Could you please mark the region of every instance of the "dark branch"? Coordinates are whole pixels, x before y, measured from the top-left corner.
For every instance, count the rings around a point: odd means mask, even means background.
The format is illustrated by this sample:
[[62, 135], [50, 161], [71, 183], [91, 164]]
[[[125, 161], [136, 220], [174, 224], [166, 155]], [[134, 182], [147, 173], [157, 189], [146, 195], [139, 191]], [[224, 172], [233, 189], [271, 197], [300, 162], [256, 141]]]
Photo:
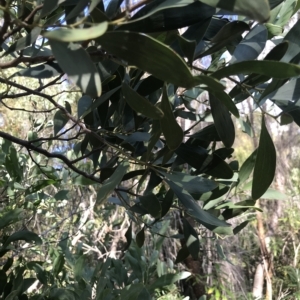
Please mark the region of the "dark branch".
[[79, 174], [87, 178], [96, 182], [101, 183], [100, 179], [81, 170], [73, 165], [72, 162], [63, 155], [55, 153], [51, 153], [44, 149], [36, 146], [31, 143], [31, 142], [20, 139], [9, 134], [4, 132], [0, 131], [0, 137], [1, 137], [12, 142], [24, 147], [28, 150], [32, 150], [45, 156], [49, 158], [56, 158], [64, 162], [70, 169]]

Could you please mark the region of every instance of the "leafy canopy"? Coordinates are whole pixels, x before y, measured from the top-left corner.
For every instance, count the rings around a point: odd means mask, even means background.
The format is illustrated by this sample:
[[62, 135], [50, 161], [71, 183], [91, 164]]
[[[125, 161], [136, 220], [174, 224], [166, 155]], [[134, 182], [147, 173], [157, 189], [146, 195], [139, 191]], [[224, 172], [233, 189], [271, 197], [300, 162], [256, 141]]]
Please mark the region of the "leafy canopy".
[[[108, 201], [124, 207], [132, 221], [145, 225], [137, 237], [137, 244], [142, 248], [145, 230], [151, 230], [153, 224], [166, 219], [176, 210], [180, 210], [183, 215], [217, 234], [228, 235], [237, 234], [247, 222], [232, 229], [230, 219], [254, 208], [255, 201], [265, 195], [274, 178], [276, 163], [276, 151], [266, 125], [266, 119], [287, 119], [300, 125], [298, 77], [300, 73], [299, 21], [284, 37], [283, 27], [297, 10], [298, 1], [262, 0], [253, 1], [239, 0], [200, 0], [162, 0], [142, 1], [128, 7], [120, 0], [105, 2], [94, 0], [30, 1], [1, 1], [3, 24], [0, 34], [2, 49], [1, 69], [3, 75], [0, 79], [2, 86], [1, 101], [33, 96], [48, 104], [47, 119], [50, 115], [53, 120], [35, 123], [27, 137], [0, 130], [0, 135], [5, 141], [2, 145], [2, 161], [8, 176], [4, 185], [17, 187], [29, 195], [47, 186], [59, 183], [66, 171], [73, 185], [93, 185], [97, 191], [96, 205], [102, 205]], [[232, 159], [236, 120], [240, 118], [246, 129], [252, 125], [242, 119], [237, 104], [252, 97], [255, 108], [261, 114], [261, 130], [258, 147], [241, 167]], [[21, 187], [24, 174], [16, 148], [8, 141], [21, 146], [30, 154], [30, 160], [36, 155], [43, 158], [47, 168], [35, 159], [42, 181], [30, 187]], [[189, 254], [197, 258], [200, 245], [198, 237], [190, 223], [185, 220], [184, 239], [188, 241], [190, 234], [194, 241], [176, 261], [183, 261]], [[40, 244], [39, 237], [30, 232], [25, 235], [11, 235], [3, 245], [4, 249], [13, 241], [20, 238]], [[54, 94], [50, 88], [60, 84], [62, 94], [67, 87], [70, 91], [67, 101], [60, 101], [60, 93]], [[276, 40], [275, 47], [259, 60], [268, 40]], [[2, 226], [8, 226], [19, 212], [15, 210], [13, 215], [4, 217]], [[244, 200], [235, 204], [231, 197], [243, 190]], [[269, 103], [281, 111], [276, 116], [267, 111]], [[25, 84], [28, 78], [34, 78], [38, 85], [32, 89]], [[205, 68], [200, 59], [211, 56], [211, 63]], [[59, 274], [62, 257], [57, 253], [57, 271]], [[62, 139], [69, 142], [68, 147], [57, 148]], [[239, 20], [230, 20], [222, 15], [239, 15]], [[186, 129], [182, 126], [184, 119], [190, 124]], [[73, 91], [80, 88], [79, 100]], [[245, 188], [245, 184], [250, 184], [250, 193]], [[228, 51], [232, 59], [225, 61]], [[203, 109], [194, 106], [199, 101]], [[37, 108], [33, 114], [42, 113]], [[138, 286], [140, 294], [144, 286]], [[70, 82], [66, 86], [64, 77]]]

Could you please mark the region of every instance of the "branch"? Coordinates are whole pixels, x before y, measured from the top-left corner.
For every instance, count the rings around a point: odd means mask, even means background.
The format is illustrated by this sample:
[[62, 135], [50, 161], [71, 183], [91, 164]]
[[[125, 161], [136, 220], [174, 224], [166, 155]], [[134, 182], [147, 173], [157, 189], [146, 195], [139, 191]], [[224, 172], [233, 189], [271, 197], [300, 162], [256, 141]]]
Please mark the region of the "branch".
[[5, 0], [1, 0], [0, 2], [1, 6], [5, 7], [5, 10], [3, 12], [3, 18], [4, 20], [3, 25], [0, 31], [0, 46], [4, 42], [6, 38], [5, 36], [7, 32], [9, 25], [11, 24], [11, 20], [9, 12], [7, 11], [6, 2]]
[[20, 56], [8, 62], [4, 62], [0, 63], [0, 68], [2, 69], [6, 69], [18, 66], [21, 63], [38, 64], [38, 63], [47, 62], [51, 62], [55, 60], [54, 56], [46, 56], [28, 57]]
[[65, 163], [70, 169], [79, 174], [85, 177], [98, 183], [101, 183], [100, 179], [81, 170], [73, 165], [72, 162], [63, 155], [55, 153], [51, 153], [39, 147], [33, 145], [31, 142], [20, 139], [9, 134], [4, 132], [0, 131], [0, 137], [22, 146], [29, 150], [27, 151], [32, 150], [45, 156], [49, 158], [55, 158], [59, 159]]
[[[20, 56], [10, 61], [0, 63], [0, 68], [2, 69], [6, 69], [18, 66], [20, 63], [35, 64], [49, 62], [53, 62], [55, 59], [56, 58], [52, 55], [48, 56], [38, 56], [34, 57]], [[99, 57], [103, 58], [107, 56], [107, 54], [105, 54], [104, 55], [103, 50], [99, 50], [88, 53], [88, 54], [93, 57]]]
[[[20, 31], [21, 31], [22, 28], [32, 26], [26, 23], [29, 22], [31, 18], [33, 18], [37, 12], [41, 9], [42, 9], [43, 5], [43, 4], [34, 8], [30, 13], [24, 20], [20, 25], [12, 29], [11, 31], [7, 32], [7, 28], [6, 31], [1, 36], [0, 40], [1, 44], [7, 39], [16, 33]], [[9, 18], [10, 18], [9, 14], [7, 11]], [[11, 24], [11, 21], [8, 23]]]

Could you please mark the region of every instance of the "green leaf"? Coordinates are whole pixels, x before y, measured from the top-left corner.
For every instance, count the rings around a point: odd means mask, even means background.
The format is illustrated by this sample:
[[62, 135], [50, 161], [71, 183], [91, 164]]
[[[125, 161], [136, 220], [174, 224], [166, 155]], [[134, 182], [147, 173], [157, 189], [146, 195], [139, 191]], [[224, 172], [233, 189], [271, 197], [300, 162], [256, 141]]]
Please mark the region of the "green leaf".
[[169, 189], [161, 203], [162, 210], [161, 217], [164, 217], [169, 211], [173, 203], [174, 199], [174, 192], [170, 189]]
[[257, 148], [245, 161], [241, 167], [239, 173], [239, 184], [241, 184], [245, 182], [249, 177], [252, 172], [253, 168], [254, 168], [257, 154]]
[[282, 113], [280, 117], [280, 125], [283, 126], [281, 125], [286, 125], [290, 124], [294, 121], [293, 117], [290, 114], [286, 113]]
[[78, 175], [73, 182], [74, 185], [83, 185], [81, 186], [91, 185], [98, 184], [97, 182], [82, 175]]
[[298, 1], [296, 0], [288, 0], [283, 3], [283, 4], [280, 11], [279, 12], [279, 17], [274, 24], [282, 26], [286, 25], [294, 13], [294, 11], [296, 7]]
[[282, 86], [278, 89], [272, 93], [267, 96], [268, 99], [275, 100], [279, 100], [273, 102], [277, 103], [282, 104], [290, 107], [293, 106], [293, 102], [295, 106], [296, 106], [300, 105], [296, 102], [298, 102], [300, 98], [300, 79], [292, 79], [286, 84]]
[[73, 268], [74, 276], [77, 281], [79, 281], [81, 280], [83, 276], [84, 270], [86, 263], [86, 257], [83, 255], [77, 259]]
[[102, 104], [105, 102], [121, 88], [121, 86], [119, 86], [115, 88], [97, 98], [96, 99], [92, 104], [81, 116], [81, 118], [83, 118], [89, 114], [89, 113], [97, 108]]
[[[264, 59], [264, 60], [279, 61], [284, 56], [288, 49], [289, 45], [287, 41], [281, 43], [276, 46], [268, 53]], [[260, 75], [253, 73], [255, 74], [251, 74], [245, 78], [246, 79], [241, 82], [250, 86], [255, 86], [260, 83], [268, 81], [270, 77], [262, 75]], [[243, 91], [242, 86], [238, 85], [237, 85], [230, 91], [229, 95], [233, 98], [239, 95], [244, 92]], [[248, 93], [244, 93], [244, 99], [248, 98], [249, 94]], [[266, 89], [264, 93], [269, 94]], [[268, 85], [269, 89], [270, 85]]]
[[55, 200], [64, 200], [69, 198], [68, 195], [68, 193], [71, 191], [67, 190], [62, 190], [58, 192], [54, 195]]
[[56, 277], [58, 277], [58, 275], [62, 270], [65, 263], [65, 259], [63, 254], [62, 253], [58, 253], [60, 254], [54, 259], [53, 264], [53, 275]]
[[137, 233], [136, 238], [136, 240], [137, 246], [141, 248], [144, 244], [145, 238], [145, 226]]
[[234, 173], [230, 166], [219, 156], [215, 153], [213, 153], [213, 156], [209, 156], [207, 160], [208, 160], [207, 165], [202, 171], [201, 173], [204, 173], [217, 178], [230, 179], [233, 177]]
[[245, 228], [248, 224], [250, 222], [247, 220], [243, 222], [237, 226], [233, 229], [233, 234], [235, 235]]
[[63, 72], [57, 63], [52, 62], [48, 62], [50, 63], [47, 63], [27, 68], [19, 71], [14, 74], [13, 76], [20, 76], [32, 78], [43, 79], [54, 77], [59, 75], [63, 73]]
[[53, 40], [49, 40], [50, 45], [55, 57], [63, 71], [67, 73], [71, 81], [81, 88], [82, 92], [92, 97], [96, 97], [100, 96], [102, 91], [101, 84], [100, 76], [95, 65], [94, 64], [88, 54], [79, 44], [67, 43]]
[[267, 190], [271, 184], [274, 178], [276, 166], [276, 151], [272, 140], [269, 134], [265, 124], [265, 119], [263, 116], [262, 121], [262, 125], [259, 143], [255, 164], [253, 176], [252, 194], [252, 198], [255, 200], [260, 198]]
[[158, 288], [162, 288], [169, 285], [181, 280], [188, 278], [192, 274], [189, 272], [184, 271], [176, 274], [167, 274], [163, 275], [157, 279], [154, 283], [149, 286], [149, 290], [152, 291], [153, 291]]
[[74, 5], [69, 5], [71, 8], [72, 9], [68, 10], [68, 13], [66, 9], [65, 11], [67, 12], [66, 15], [66, 20], [71, 20], [71, 22], [74, 18], [76, 21], [76, 18], [82, 14], [85, 8], [87, 8], [88, 5], [90, 1], [88, 0], [76, 0], [74, 3]]
[[268, 76], [272, 78], [276, 78], [283, 79], [298, 76], [300, 75], [300, 67], [297, 65], [283, 62], [269, 61], [245, 61], [230, 65], [219, 70], [212, 74], [212, 76], [218, 79], [234, 75], [243, 74], [249, 74], [254, 73]]
[[194, 133], [191, 135], [188, 136], [195, 139], [198, 139], [204, 141], [219, 141], [221, 140], [217, 132], [216, 128], [214, 124], [211, 124]]
[[139, 113], [140, 113], [149, 118], [155, 119], [159, 119], [163, 118], [164, 114], [161, 109], [153, 105], [150, 101], [145, 98], [141, 96], [128, 85], [124, 83], [122, 85], [122, 91], [126, 101], [132, 109]]
[[3, 245], [3, 248], [5, 248], [12, 242], [16, 241], [23, 240], [29, 243], [35, 242], [36, 245], [38, 245], [42, 244], [42, 240], [41, 239], [36, 233], [30, 231], [24, 230], [23, 231], [19, 231], [14, 233], [10, 236], [7, 239]]
[[222, 87], [218, 82], [214, 82], [204, 76], [193, 77], [185, 61], [171, 49], [171, 48], [149, 36], [139, 33], [124, 31], [109, 31], [99, 38], [98, 40], [102, 47], [113, 54], [133, 65], [151, 74], [160, 79], [169, 83], [172, 83], [178, 86], [190, 88], [198, 84], [209, 82]]
[[221, 220], [209, 213], [201, 209], [200, 207], [195, 201], [189, 193], [173, 182], [169, 181], [170, 180], [165, 180], [170, 187], [176, 195], [180, 201], [187, 211], [188, 214], [201, 224], [205, 226], [209, 225], [218, 226], [224, 226], [226, 227], [231, 225], [227, 223], [226, 222]]
[[188, 256], [189, 258], [190, 253], [186, 245], [184, 245], [178, 252], [176, 257], [175, 264], [183, 262]]
[[224, 105], [218, 98], [211, 94], [210, 94], [209, 98], [210, 102], [211, 110], [214, 121], [215, 126], [218, 133], [225, 147], [229, 148], [233, 145], [235, 137], [235, 130], [233, 122], [229, 113], [227, 109]]
[[60, 4], [66, 1], [67, 0], [45, 0], [43, 6], [42, 10], [41, 11], [41, 16], [42, 18], [46, 16], [47, 15], [51, 14], [58, 6]]
[[234, 12], [237, 14], [245, 15], [245, 16], [249, 17], [262, 23], [267, 21], [269, 19], [270, 15], [270, 8], [267, 0], [258, 0], [254, 1], [240, 0], [199, 0], [202, 2], [212, 6], [215, 7], [221, 8], [225, 10]]
[[199, 146], [187, 144], [186, 142], [178, 147], [175, 152], [185, 163], [187, 163], [191, 166], [196, 169], [200, 169], [203, 165], [208, 156], [208, 152], [206, 149]]
[[88, 95], [84, 95], [78, 100], [77, 109], [78, 119], [82, 117], [81, 116], [85, 114], [85, 113], [92, 104], [93, 103], [93, 99], [89, 96]]
[[190, 253], [195, 260], [198, 259], [198, 255], [200, 248], [200, 243], [199, 241], [197, 232], [195, 230], [186, 219], [182, 218], [183, 224], [183, 228], [186, 245]]
[[102, 23], [94, 25], [90, 27], [86, 28], [61, 28], [49, 31], [44, 33], [44, 37], [49, 39], [50, 40], [54, 40], [64, 42], [75, 42], [95, 39], [96, 38], [104, 34], [106, 31], [108, 27], [108, 23], [106, 22], [102, 22]]
[[192, 194], [200, 194], [208, 192], [214, 190], [218, 185], [216, 182], [209, 179], [198, 176], [193, 176], [183, 173], [177, 172], [167, 173], [161, 172], [167, 179], [175, 183], [187, 191]]
[[115, 171], [111, 177], [105, 181], [98, 191], [97, 194], [97, 204], [100, 205], [107, 199], [109, 195], [119, 184], [122, 180], [123, 177], [127, 171], [129, 165], [128, 161], [122, 161]]
[[256, 24], [251, 30], [245, 37], [238, 45], [235, 49], [233, 55], [232, 53], [232, 58], [229, 63], [232, 64], [232, 63], [236, 63], [241, 61], [252, 60], [256, 59], [263, 50], [265, 47], [268, 36], [266, 27], [265, 26], [261, 24]]
[[166, 141], [167, 145], [170, 150], [174, 150], [178, 148], [182, 141], [184, 135], [182, 129], [178, 123], [177, 122], [172, 111], [171, 107], [167, 93], [167, 90], [166, 85], [163, 90], [162, 100], [161, 105], [161, 110], [163, 111], [164, 115], [162, 119], [160, 121], [162, 131], [166, 139]]
[[129, 285], [122, 289], [120, 293], [120, 298], [119, 296], [118, 300], [127, 300], [138, 299], [139, 294], [143, 291], [144, 287], [145, 286], [141, 283], [134, 283], [130, 285]]
[[19, 209], [21, 208], [17, 209], [11, 210], [6, 213], [0, 217], [0, 229], [3, 229], [8, 226], [18, 221], [20, 217], [20, 215], [23, 211], [23, 209]]
[[256, 207], [255, 206], [255, 200], [251, 200], [253, 199], [249, 200], [246, 200], [235, 203], [236, 208], [229, 208], [224, 210], [222, 214], [222, 215], [226, 221], [227, 220], [241, 215], [250, 208], [258, 210], [261, 210]]
[[130, 225], [127, 230], [125, 234], [126, 242], [127, 240], [126, 248], [125, 246], [124, 252], [129, 248], [132, 241], [132, 222], [130, 222]]
[[151, 216], [157, 219], [161, 217], [161, 215], [162, 209], [159, 201], [156, 196], [152, 193], [149, 193], [149, 194], [139, 197], [139, 199], [143, 207], [148, 211]]
[[54, 129], [54, 136], [56, 136], [64, 127], [68, 122], [69, 120], [67, 116], [60, 110], [59, 110], [55, 113], [53, 121]]
[[151, 154], [152, 154], [152, 150], [154, 146], [155, 146], [159, 139], [162, 132], [161, 133], [161, 129], [160, 122], [157, 120], [153, 120], [151, 132], [151, 137], [150, 137], [147, 149], [147, 152], [145, 160], [148, 161]]
[[213, 15], [215, 10], [213, 8], [198, 1], [188, 0], [182, 0], [174, 1], [170, 0], [164, 1], [157, 0], [151, 2], [151, 5], [147, 5], [137, 12], [130, 21], [118, 27], [118, 30], [122, 30], [137, 31], [146, 33], [149, 32], [168, 31], [189, 26], [209, 18]]
[[244, 22], [238, 21], [231, 21], [233, 22], [228, 22], [227, 24], [220, 28], [220, 29], [211, 39], [211, 44], [203, 50], [202, 48], [197, 51], [196, 50], [195, 58], [201, 58], [214, 53], [233, 43], [235, 41], [240, 38], [242, 33], [245, 31], [251, 30], [248, 24]]
[[11, 45], [5, 53], [4, 55], [7, 55], [16, 51], [19, 51], [30, 45], [35, 42], [39, 35], [40, 35], [41, 29], [40, 27], [35, 27], [25, 36], [21, 38]]
[[262, 199], [275, 200], [285, 200], [289, 197], [283, 193], [274, 189], [270, 188], [261, 196]]

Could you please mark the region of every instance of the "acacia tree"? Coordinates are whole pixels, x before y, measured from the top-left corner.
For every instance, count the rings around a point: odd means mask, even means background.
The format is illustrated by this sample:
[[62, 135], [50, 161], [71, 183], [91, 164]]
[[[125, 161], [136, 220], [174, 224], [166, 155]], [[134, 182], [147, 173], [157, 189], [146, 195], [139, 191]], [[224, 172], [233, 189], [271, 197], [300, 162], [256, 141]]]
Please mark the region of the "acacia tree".
[[[74, 184], [93, 185], [97, 192], [95, 206], [105, 205], [107, 201], [124, 207], [137, 229], [136, 242], [142, 248], [146, 231], [152, 231], [154, 224], [169, 218], [175, 211], [179, 212], [183, 226], [181, 231], [182, 245], [175, 262], [181, 262], [190, 256], [197, 260], [200, 250], [199, 227], [206, 227], [214, 236], [236, 234], [246, 226], [249, 220], [245, 219], [239, 224], [230, 220], [250, 209], [257, 209], [255, 203], [260, 198], [271, 197], [269, 187], [273, 181], [276, 165], [276, 152], [265, 122], [267, 118], [279, 119], [282, 125], [291, 122], [300, 123], [298, 80], [300, 66], [299, 22], [283, 37], [283, 27], [298, 9], [298, 1], [272, 0], [268, 1], [224, 0], [179, 1], [165, 0], [142, 1], [132, 5], [119, 0], [103, 1], [74, 0], [56, 1], [50, 0], [30, 2], [1, 0], [3, 22], [0, 33], [2, 47], [1, 72], [1, 103], [7, 106], [8, 101], [27, 97], [28, 101], [22, 110], [36, 116], [46, 114], [47, 118], [36, 118], [27, 135], [0, 131], [0, 135], [5, 141], [1, 150], [5, 154], [3, 163], [9, 176], [4, 188], [17, 189], [24, 178], [22, 169], [13, 144], [21, 146], [40, 171], [40, 176], [49, 181], [23, 187], [28, 193], [55, 183], [54, 172], [67, 172]], [[261, 115], [261, 130], [257, 148], [241, 167], [232, 158], [235, 135], [234, 119], [240, 118], [246, 132], [252, 125], [242, 117], [236, 105], [250, 97], [253, 101], [253, 106]], [[276, 45], [262, 60], [257, 60], [268, 40], [273, 40]], [[208, 67], [203, 67], [199, 61], [209, 55], [212, 60]], [[125, 234], [129, 245], [132, 239], [132, 225]], [[239, 15], [239, 21], [231, 21], [222, 15]], [[191, 126], [183, 131], [181, 120], [189, 120]], [[34, 78], [36, 83], [33, 87], [26, 85], [27, 78]], [[281, 110], [275, 116], [267, 102]], [[241, 201], [236, 203], [233, 198], [241, 190]], [[27, 238], [39, 241], [31, 231]], [[139, 294], [145, 287], [141, 284], [135, 292]], [[53, 86], [59, 86], [60, 92], [53, 92]], [[194, 104], [199, 102], [205, 109], [201, 110]], [[58, 147], [64, 142], [68, 142], [68, 146]], [[3, 249], [9, 245], [3, 239]], [[244, 184], [251, 188], [248, 194]]]

